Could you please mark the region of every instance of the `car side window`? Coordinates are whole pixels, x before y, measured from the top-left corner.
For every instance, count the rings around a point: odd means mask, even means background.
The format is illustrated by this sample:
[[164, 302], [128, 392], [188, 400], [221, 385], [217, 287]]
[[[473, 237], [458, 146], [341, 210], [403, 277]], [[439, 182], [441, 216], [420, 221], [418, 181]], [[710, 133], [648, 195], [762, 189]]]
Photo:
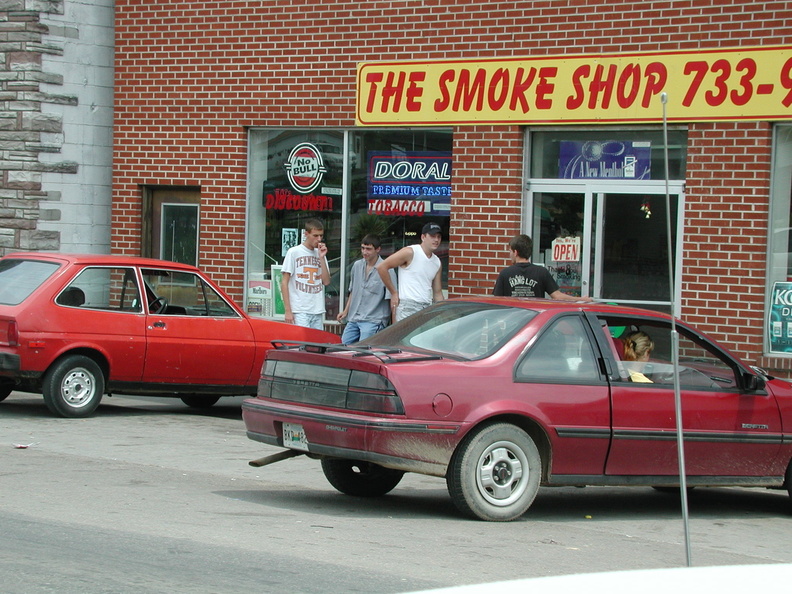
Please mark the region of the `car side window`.
[[[684, 389], [727, 389], [738, 387], [735, 370], [724, 361], [713, 348], [704, 343], [696, 341], [682, 332], [678, 331], [679, 356], [677, 369], [674, 368], [674, 360], [671, 324], [662, 325], [655, 323], [650, 324], [638, 319], [628, 320], [622, 319], [617, 322], [610, 320], [611, 332], [614, 324], [620, 324], [618, 332], [613, 332], [614, 353], [618, 359], [619, 366], [627, 371], [622, 377], [623, 381], [636, 382], [664, 387], [673, 387], [675, 378], [678, 373], [680, 387]], [[644, 356], [644, 350], [648, 346], [652, 346]]]
[[53, 274], [58, 270], [59, 265], [55, 263], [8, 258], [0, 261], [0, 304], [11, 305], [17, 305], [21, 303], [27, 298]]
[[589, 338], [579, 317], [567, 316], [555, 321], [544, 331], [518, 364], [516, 369], [515, 380], [523, 382], [586, 382], [600, 380], [599, 370]]
[[146, 286], [147, 301], [150, 312], [160, 315], [172, 315], [214, 317], [238, 317], [237, 313], [224, 299], [219, 293], [196, 274], [188, 272], [181, 272], [163, 269], [143, 269], [142, 273]]
[[727, 365], [714, 353], [680, 333], [679, 338], [679, 363], [676, 373], [673, 365], [673, 354], [669, 348], [663, 350], [645, 364], [644, 373], [652, 382], [669, 387], [673, 386], [675, 374], [678, 373], [680, 388], [692, 390], [699, 389], [727, 389], [737, 387], [735, 371]]
[[88, 267], [79, 273], [77, 277], [59, 293], [56, 299], [56, 304], [67, 307], [141, 313], [142, 309], [137, 279], [133, 268]]

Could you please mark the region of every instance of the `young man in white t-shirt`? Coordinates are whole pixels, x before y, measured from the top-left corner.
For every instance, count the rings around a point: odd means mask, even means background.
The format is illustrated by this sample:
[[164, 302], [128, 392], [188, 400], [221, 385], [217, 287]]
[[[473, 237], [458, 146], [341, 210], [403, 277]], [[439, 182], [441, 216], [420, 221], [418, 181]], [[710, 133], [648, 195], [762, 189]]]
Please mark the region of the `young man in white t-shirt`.
[[309, 219], [305, 224], [305, 238], [303, 242], [289, 249], [284, 259], [282, 270], [281, 290], [285, 309], [285, 322], [321, 330], [324, 325], [325, 302], [324, 287], [330, 283], [330, 273], [326, 257], [327, 248], [323, 241], [323, 223], [317, 219]]
[[[406, 246], [384, 260], [377, 268], [383, 283], [391, 295], [391, 305], [394, 315], [394, 321], [399, 321], [429, 306], [434, 302], [442, 301], [444, 297], [442, 292], [441, 263], [435, 252], [441, 244], [441, 227], [435, 223], [427, 223], [422, 230], [420, 244]], [[398, 290], [389, 276], [389, 269], [398, 268]]]

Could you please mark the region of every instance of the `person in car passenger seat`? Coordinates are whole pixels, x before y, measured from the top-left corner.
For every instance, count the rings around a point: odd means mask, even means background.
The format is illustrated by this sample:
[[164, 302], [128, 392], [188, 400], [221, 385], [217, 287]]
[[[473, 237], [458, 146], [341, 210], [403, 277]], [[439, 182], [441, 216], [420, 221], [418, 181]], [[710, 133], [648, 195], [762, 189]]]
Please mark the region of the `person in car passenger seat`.
[[[624, 344], [623, 360], [628, 361], [633, 361], [644, 362], [648, 361], [651, 353], [654, 348], [654, 343], [647, 333], [640, 331], [636, 331], [620, 338]], [[628, 369], [631, 381], [643, 383], [654, 383], [642, 373], [636, 370]]]

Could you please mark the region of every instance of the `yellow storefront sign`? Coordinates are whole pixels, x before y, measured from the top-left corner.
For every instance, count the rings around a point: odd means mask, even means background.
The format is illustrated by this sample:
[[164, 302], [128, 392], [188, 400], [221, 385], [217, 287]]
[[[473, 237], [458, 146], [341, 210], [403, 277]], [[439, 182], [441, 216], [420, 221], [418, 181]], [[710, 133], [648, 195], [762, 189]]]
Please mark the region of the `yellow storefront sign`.
[[371, 62], [358, 64], [356, 121], [361, 126], [500, 124], [601, 124], [657, 122], [662, 119], [661, 93], [666, 93], [668, 122], [759, 120], [771, 121], [792, 119], [792, 45], [721, 50], [512, 58], [505, 59], [442, 61]]

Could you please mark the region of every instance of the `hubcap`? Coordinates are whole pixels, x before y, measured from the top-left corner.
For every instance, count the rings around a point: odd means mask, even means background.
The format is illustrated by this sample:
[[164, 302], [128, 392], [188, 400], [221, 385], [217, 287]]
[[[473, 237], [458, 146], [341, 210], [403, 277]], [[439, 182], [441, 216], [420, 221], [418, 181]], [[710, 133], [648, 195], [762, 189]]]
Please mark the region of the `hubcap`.
[[61, 392], [65, 402], [74, 407], [80, 407], [89, 403], [94, 393], [94, 378], [87, 370], [80, 368], [72, 370], [63, 380], [61, 387]]
[[497, 442], [486, 449], [479, 458], [478, 469], [476, 477], [479, 490], [482, 496], [493, 505], [506, 506], [519, 499], [526, 489], [529, 470], [527, 459], [521, 449], [511, 442]]

